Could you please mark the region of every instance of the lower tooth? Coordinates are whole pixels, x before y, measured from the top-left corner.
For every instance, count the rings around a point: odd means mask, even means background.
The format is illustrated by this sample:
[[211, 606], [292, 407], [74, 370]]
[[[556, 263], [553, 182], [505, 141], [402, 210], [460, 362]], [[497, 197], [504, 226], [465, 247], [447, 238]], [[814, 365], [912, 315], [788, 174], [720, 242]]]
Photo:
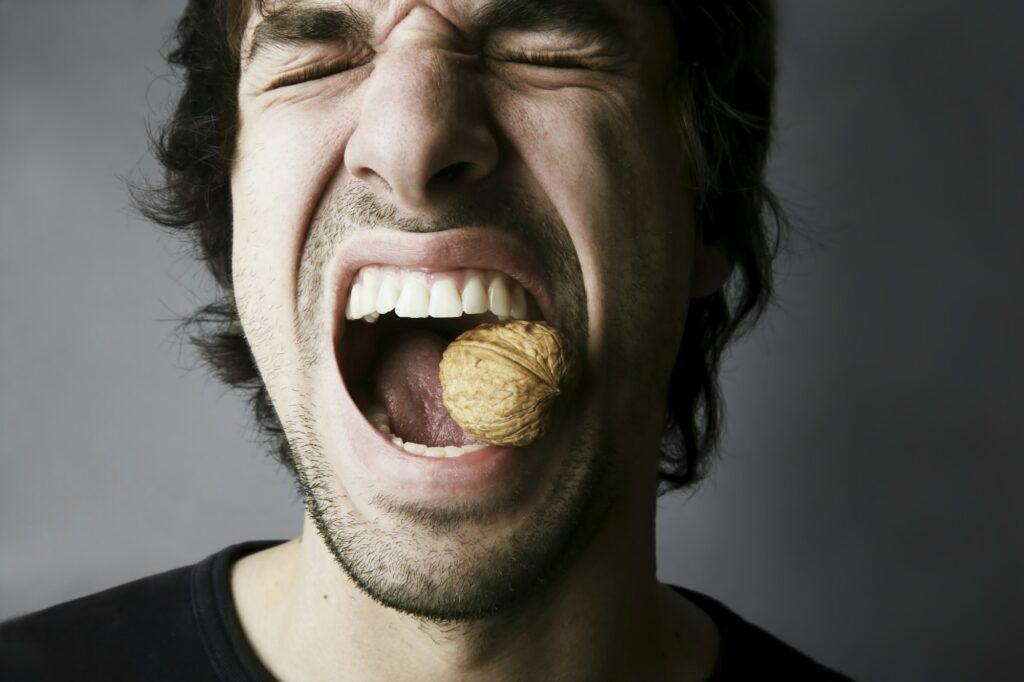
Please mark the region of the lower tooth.
[[391, 441], [398, 447], [413, 454], [437, 458], [456, 457], [482, 449], [487, 446], [484, 444], [473, 444], [461, 446], [450, 445], [446, 446], [429, 446], [414, 442], [407, 442], [393, 433], [390, 424], [390, 417], [385, 413], [373, 413], [368, 420], [384, 435], [390, 437]]
[[[397, 446], [412, 454], [434, 458], [448, 458], [461, 456], [471, 450], [471, 446], [462, 447], [458, 446], [427, 446], [423, 444], [412, 442], [405, 442], [399, 437], [396, 436], [391, 439]], [[484, 446], [480, 446], [472, 449], [478, 449]]]
[[425, 445], [417, 443], [411, 442], [405, 442], [403, 446], [404, 450], [413, 454], [423, 455], [427, 449]]

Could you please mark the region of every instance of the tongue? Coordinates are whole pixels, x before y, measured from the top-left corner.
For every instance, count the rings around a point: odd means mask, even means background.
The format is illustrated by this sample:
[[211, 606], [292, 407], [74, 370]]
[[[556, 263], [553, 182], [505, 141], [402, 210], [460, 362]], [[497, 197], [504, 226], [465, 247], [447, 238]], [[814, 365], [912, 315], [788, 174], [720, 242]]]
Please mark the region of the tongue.
[[464, 445], [476, 442], [452, 419], [442, 402], [442, 390], [439, 378], [439, 364], [447, 342], [443, 337], [430, 331], [416, 330], [403, 332], [384, 353], [384, 358], [376, 374], [373, 389], [375, 398], [386, 406], [394, 433], [405, 440], [431, 446]]

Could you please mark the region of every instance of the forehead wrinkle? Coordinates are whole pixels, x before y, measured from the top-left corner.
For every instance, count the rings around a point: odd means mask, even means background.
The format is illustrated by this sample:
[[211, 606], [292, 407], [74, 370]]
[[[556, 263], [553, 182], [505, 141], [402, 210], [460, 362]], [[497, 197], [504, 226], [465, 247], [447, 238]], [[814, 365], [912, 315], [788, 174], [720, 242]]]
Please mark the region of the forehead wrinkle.
[[[253, 28], [244, 63], [248, 65], [254, 60], [258, 52], [274, 45], [333, 42], [348, 39], [368, 39], [372, 33], [372, 20], [366, 11], [353, 8], [351, 4], [330, 5], [302, 0], [291, 0], [287, 2], [277, 4], [271, 9], [262, 14], [262, 19]], [[374, 7], [386, 0], [370, 0]]]
[[[363, 0], [359, 9], [352, 2], [330, 3], [313, 0], [280, 0], [262, 13], [264, 18], [253, 28], [242, 66], [247, 66], [263, 48], [276, 44], [298, 44], [306, 42], [329, 42], [352, 38], [371, 40], [375, 16], [386, 9], [401, 15], [416, 5], [427, 4], [426, 0]], [[472, 25], [483, 30], [518, 30], [559, 31], [575, 36], [620, 39], [627, 30], [621, 15], [601, 0], [487, 0], [475, 3], [469, 14]], [[625, 0], [631, 4], [640, 6], [663, 5], [666, 0]], [[258, 12], [263, 3], [256, 3]]]

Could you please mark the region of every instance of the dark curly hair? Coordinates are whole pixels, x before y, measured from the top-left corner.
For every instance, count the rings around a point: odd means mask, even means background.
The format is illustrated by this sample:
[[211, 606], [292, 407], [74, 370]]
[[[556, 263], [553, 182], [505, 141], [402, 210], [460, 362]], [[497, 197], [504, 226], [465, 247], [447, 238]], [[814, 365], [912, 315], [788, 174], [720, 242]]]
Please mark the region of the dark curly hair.
[[[720, 244], [735, 266], [722, 290], [690, 302], [685, 330], [672, 371], [667, 407], [669, 418], [661, 444], [659, 494], [691, 485], [702, 478], [722, 432], [723, 408], [717, 377], [724, 348], [756, 322], [773, 296], [773, 263], [781, 244], [786, 223], [778, 202], [764, 181], [771, 133], [775, 73], [774, 14], [770, 0], [664, 0], [671, 12], [678, 50], [679, 116], [696, 184], [698, 237], [708, 244]], [[171, 40], [167, 60], [184, 81], [174, 112], [153, 138], [153, 150], [164, 171], [161, 184], [133, 189], [134, 202], [147, 219], [185, 236], [224, 294], [185, 319], [182, 328], [221, 381], [247, 394], [258, 426], [279, 461], [295, 475], [295, 464], [284, 433], [239, 322], [231, 285], [232, 212], [229, 183], [238, 122], [236, 94], [240, 69], [240, 42], [245, 22], [260, 0], [190, 0]]]

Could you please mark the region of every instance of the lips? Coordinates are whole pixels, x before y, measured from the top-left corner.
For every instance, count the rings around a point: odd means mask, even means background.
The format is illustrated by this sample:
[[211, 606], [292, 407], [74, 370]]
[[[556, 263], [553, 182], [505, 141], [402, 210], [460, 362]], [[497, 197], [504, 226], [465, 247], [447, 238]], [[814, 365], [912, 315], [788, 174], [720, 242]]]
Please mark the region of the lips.
[[[355, 338], [381, 323], [367, 324], [354, 315], [348, 297], [359, 272], [368, 266], [416, 271], [430, 277], [440, 273], [477, 273], [501, 273], [512, 286], [520, 286], [527, 293], [532, 317], [541, 316], [553, 326], [557, 325], [557, 315], [552, 305], [545, 273], [529, 249], [508, 235], [491, 230], [469, 228], [426, 234], [378, 230], [348, 238], [334, 267], [334, 346], [341, 349], [347, 328]], [[354, 445], [354, 454], [364, 467], [390, 489], [414, 490], [425, 496], [467, 495], [490, 489], [499, 481], [511, 484], [540, 465], [539, 442], [525, 448], [510, 448], [486, 445], [465, 447], [458, 451], [434, 446], [430, 456], [415, 444], [404, 443], [380, 428], [380, 413], [369, 407], [363, 399], [358, 403], [347, 378], [341, 377], [345, 363], [339, 359], [340, 397], [344, 403], [342, 413]], [[423, 322], [468, 324], [473, 318], [463, 316], [453, 320], [427, 320]]]

